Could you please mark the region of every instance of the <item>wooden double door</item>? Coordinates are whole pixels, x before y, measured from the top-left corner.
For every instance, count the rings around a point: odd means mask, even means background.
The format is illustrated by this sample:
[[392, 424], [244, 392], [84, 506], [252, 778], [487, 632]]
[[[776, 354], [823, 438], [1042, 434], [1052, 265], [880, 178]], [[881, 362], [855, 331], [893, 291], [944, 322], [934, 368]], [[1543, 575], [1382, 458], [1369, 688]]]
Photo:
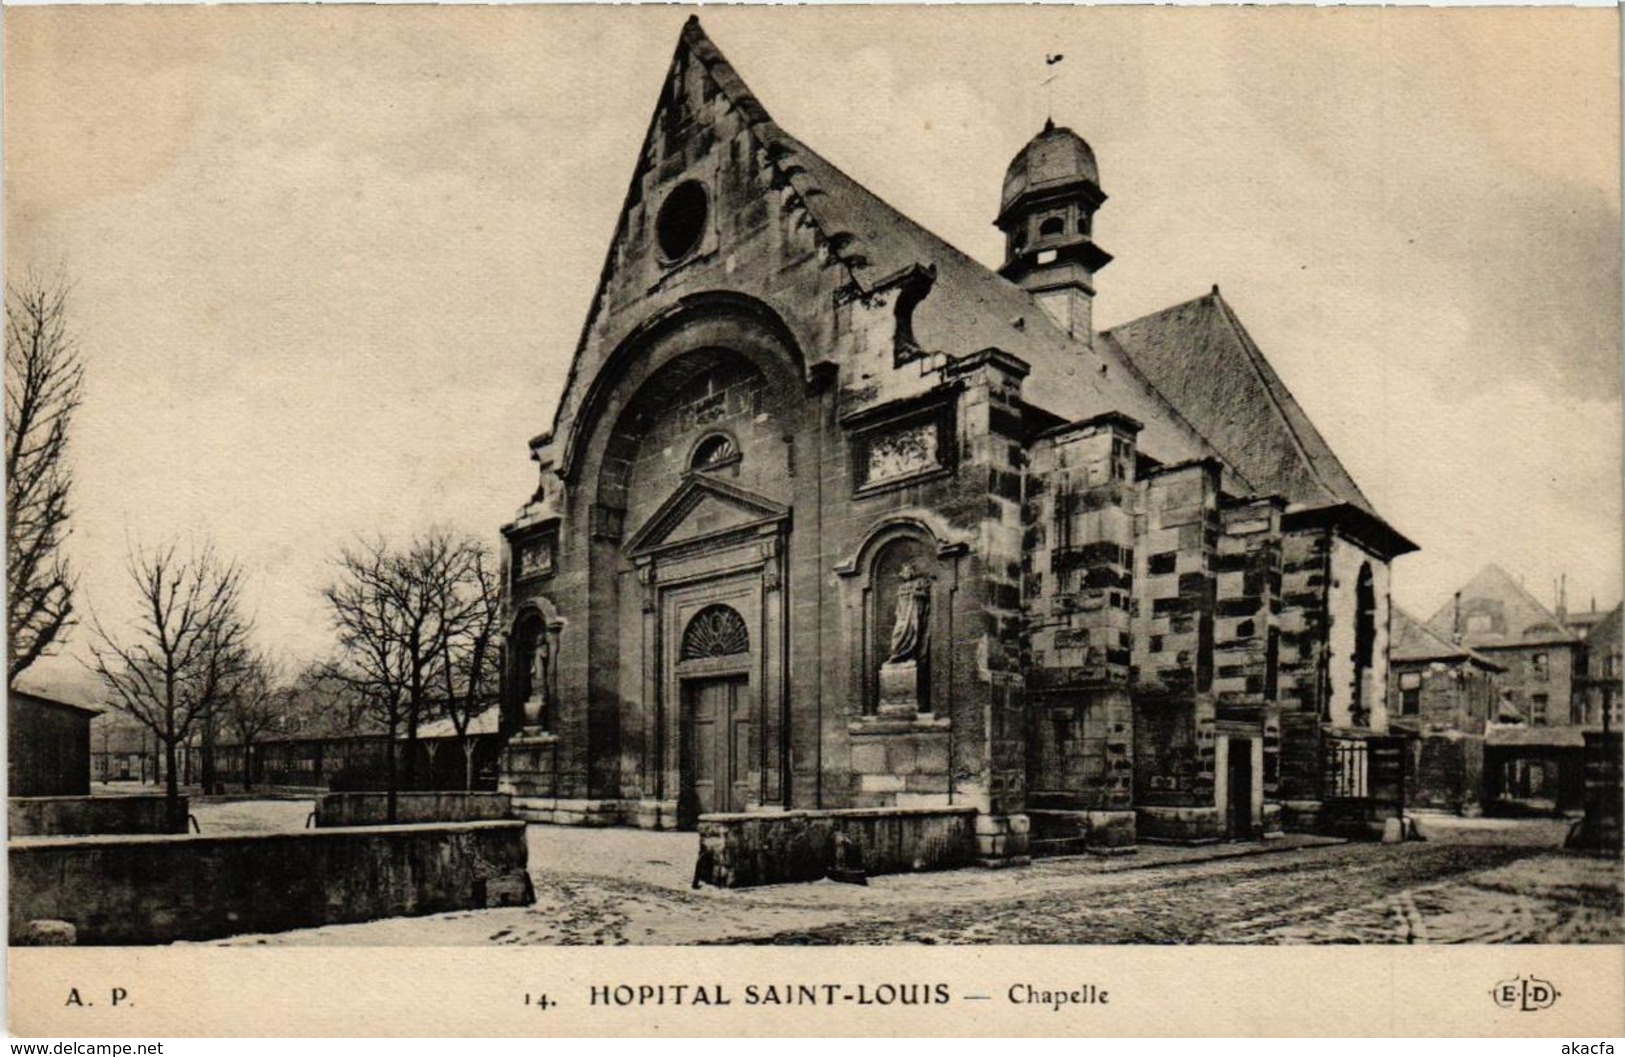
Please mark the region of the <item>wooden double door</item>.
[[679, 825], [692, 829], [699, 814], [744, 811], [749, 790], [752, 696], [747, 673], [721, 675], [687, 678], [682, 681], [682, 717], [680, 747], [683, 788], [679, 803]]

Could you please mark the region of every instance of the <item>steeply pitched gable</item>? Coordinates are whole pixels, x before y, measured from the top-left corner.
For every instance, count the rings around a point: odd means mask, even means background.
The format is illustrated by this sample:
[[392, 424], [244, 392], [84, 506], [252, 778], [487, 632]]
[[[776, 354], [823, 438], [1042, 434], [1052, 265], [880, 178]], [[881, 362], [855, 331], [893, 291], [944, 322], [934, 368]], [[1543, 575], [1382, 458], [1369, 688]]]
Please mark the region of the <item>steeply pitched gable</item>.
[[1396, 605], [1392, 610], [1390, 659], [1395, 662], [1469, 661], [1490, 671], [1505, 671], [1504, 667], [1467, 647], [1453, 643], [1446, 637], [1440, 635]]
[[1346, 503], [1375, 516], [1373, 508], [1215, 288], [1212, 293], [1105, 331], [1100, 339], [1120, 350], [1146, 380], [1178, 410], [1256, 490], [1283, 495], [1294, 508], [1312, 508]]
[[1427, 622], [1429, 630], [1448, 639], [1455, 637], [1459, 620], [1461, 641], [1470, 647], [1486, 647], [1578, 642], [1577, 636], [1558, 622], [1557, 617], [1501, 567], [1492, 563], [1484, 567], [1459, 591], [1459, 597], [1446, 602]]

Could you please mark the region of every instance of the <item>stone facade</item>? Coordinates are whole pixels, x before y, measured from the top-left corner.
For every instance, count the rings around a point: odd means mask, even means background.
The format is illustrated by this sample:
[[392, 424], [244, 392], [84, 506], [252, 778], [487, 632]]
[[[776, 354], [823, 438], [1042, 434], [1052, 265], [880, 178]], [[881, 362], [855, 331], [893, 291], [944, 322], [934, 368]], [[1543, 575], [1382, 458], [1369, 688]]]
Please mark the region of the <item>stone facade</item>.
[[509, 545], [505, 789], [521, 817], [544, 821], [707, 828], [720, 849], [732, 820], [784, 812], [969, 811], [973, 858], [988, 865], [1023, 862], [1033, 851], [1122, 850], [1142, 835], [1186, 840], [1263, 835], [1279, 827], [1287, 794], [1317, 800], [1321, 730], [1380, 731], [1385, 723], [1388, 561], [1413, 547], [1374, 513], [1216, 293], [1099, 335], [1088, 330], [1095, 273], [1112, 258], [1093, 243], [1091, 218], [1104, 200], [1092, 152], [1075, 133], [1048, 125], [1010, 166], [999, 215], [1008, 257], [997, 275], [932, 237], [777, 127], [693, 20], [685, 28], [642, 151], [552, 430], [531, 443], [541, 484], [505, 532]]

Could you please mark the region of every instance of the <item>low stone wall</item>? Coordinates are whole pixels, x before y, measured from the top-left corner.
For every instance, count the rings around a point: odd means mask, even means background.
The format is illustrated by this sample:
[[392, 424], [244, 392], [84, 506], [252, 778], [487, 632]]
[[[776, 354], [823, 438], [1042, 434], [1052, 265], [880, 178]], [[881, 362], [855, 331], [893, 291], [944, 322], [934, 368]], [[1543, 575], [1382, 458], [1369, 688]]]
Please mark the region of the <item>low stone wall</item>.
[[971, 866], [978, 860], [974, 808], [880, 808], [866, 809], [703, 815], [698, 822], [700, 845], [696, 879], [722, 888], [818, 880], [824, 878], [836, 861], [836, 834], [844, 835], [849, 853], [867, 875]]
[[517, 820], [440, 825], [395, 826], [230, 836], [147, 836], [91, 837], [78, 840], [24, 839], [9, 843], [9, 932], [13, 943], [28, 941], [31, 921], [50, 920], [71, 923], [80, 944], [107, 945], [164, 943], [501, 905], [527, 905], [534, 900], [526, 865], [525, 825]]
[[1216, 807], [1182, 806], [1149, 806], [1137, 808], [1137, 833], [1140, 840], [1188, 843], [1206, 843], [1225, 839], [1226, 835], [1223, 812]]
[[639, 828], [668, 830], [677, 828], [677, 801], [560, 798], [550, 797], [527, 797], [515, 795], [513, 799], [513, 815], [523, 821], [551, 825], [594, 827], [631, 826]]
[[1079, 854], [1083, 853], [1118, 854], [1132, 852], [1136, 841], [1136, 815], [1133, 810], [1029, 809], [1026, 813], [1030, 821], [1030, 850], [1033, 857]]
[[1319, 818], [1319, 834], [1355, 840], [1382, 839], [1388, 820], [1400, 818], [1397, 804], [1368, 798], [1346, 799], [1333, 799], [1323, 802]]
[[182, 833], [186, 832], [187, 798], [181, 797], [175, 823], [171, 823], [164, 795], [126, 795], [8, 798], [8, 832], [11, 837], [90, 835], [101, 834], [116, 835]]
[[1322, 808], [1322, 802], [1317, 800], [1287, 800], [1280, 804], [1280, 822], [1282, 830], [1289, 833], [1319, 833]]
[[[487, 821], [513, 818], [512, 798], [506, 793], [446, 791], [397, 793], [395, 824]], [[388, 793], [330, 793], [318, 798], [315, 814], [315, 826], [321, 828], [387, 825]]]

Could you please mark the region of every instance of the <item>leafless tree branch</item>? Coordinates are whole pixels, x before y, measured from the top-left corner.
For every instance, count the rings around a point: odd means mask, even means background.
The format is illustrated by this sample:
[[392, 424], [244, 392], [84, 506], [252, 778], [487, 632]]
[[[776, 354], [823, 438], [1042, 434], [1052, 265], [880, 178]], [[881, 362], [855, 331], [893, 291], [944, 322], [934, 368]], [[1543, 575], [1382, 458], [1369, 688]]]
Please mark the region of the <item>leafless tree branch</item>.
[[73, 600], [77, 579], [61, 549], [67, 536], [72, 473], [67, 458], [70, 425], [82, 398], [84, 370], [78, 343], [68, 324], [70, 285], [61, 276], [52, 279], [30, 276], [6, 289], [5, 452], [8, 610], [8, 686], [34, 662], [53, 653], [75, 622]]

